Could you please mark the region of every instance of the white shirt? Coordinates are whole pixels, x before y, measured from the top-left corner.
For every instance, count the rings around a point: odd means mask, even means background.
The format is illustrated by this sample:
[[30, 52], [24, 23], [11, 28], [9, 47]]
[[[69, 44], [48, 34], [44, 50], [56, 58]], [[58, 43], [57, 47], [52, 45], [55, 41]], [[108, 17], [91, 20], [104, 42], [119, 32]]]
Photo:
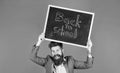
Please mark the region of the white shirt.
[[64, 65], [63, 66], [63, 62], [61, 65], [57, 66], [53, 66], [53, 73], [67, 73], [67, 72]]

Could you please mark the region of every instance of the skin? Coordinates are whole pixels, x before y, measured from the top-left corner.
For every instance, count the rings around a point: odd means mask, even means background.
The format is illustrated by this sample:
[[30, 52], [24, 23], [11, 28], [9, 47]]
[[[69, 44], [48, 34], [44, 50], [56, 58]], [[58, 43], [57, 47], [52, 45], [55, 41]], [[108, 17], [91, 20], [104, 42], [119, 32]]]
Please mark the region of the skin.
[[51, 52], [52, 58], [53, 56], [56, 60], [60, 58], [60, 57], [56, 55], [60, 55], [61, 56], [64, 51], [64, 49], [63, 49], [59, 46], [55, 46], [51, 48]]
[[[88, 45], [87, 50], [88, 56], [86, 61], [82, 61], [74, 60], [74, 63], [75, 69], [86, 69], [91, 68], [93, 64], [91, 63], [93, 63], [93, 59], [91, 58], [93, 58], [91, 54], [91, 50], [92, 44], [91, 40], [89, 38], [87, 45]], [[30, 55], [30, 60], [31, 60], [37, 64], [43, 66], [45, 66], [45, 64], [47, 60], [45, 58], [37, 56], [38, 50], [39, 52], [39, 47], [41, 43], [44, 39], [44, 33], [43, 33], [39, 36], [38, 41], [36, 45], [35, 44]], [[64, 49], [59, 46], [55, 46], [50, 48], [51, 50], [51, 55], [52, 57], [51, 58], [56, 66], [60, 65], [63, 61], [64, 59], [63, 58], [64, 54], [63, 56], [64, 50]]]

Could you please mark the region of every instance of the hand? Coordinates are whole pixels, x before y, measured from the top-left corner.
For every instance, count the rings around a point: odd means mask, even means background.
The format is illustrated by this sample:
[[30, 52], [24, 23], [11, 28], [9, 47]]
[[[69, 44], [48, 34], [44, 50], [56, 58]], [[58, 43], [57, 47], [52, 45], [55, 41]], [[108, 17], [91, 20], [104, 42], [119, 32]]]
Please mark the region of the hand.
[[87, 46], [88, 53], [91, 54], [91, 51], [92, 43], [91, 39], [88, 39]]
[[41, 33], [38, 38], [38, 41], [42, 41], [46, 38], [44, 38], [45, 34], [43, 33]]
[[45, 34], [43, 33], [41, 33], [38, 38], [38, 41], [36, 45], [37, 46], [41, 45], [40, 44], [45, 38], [44, 39]]

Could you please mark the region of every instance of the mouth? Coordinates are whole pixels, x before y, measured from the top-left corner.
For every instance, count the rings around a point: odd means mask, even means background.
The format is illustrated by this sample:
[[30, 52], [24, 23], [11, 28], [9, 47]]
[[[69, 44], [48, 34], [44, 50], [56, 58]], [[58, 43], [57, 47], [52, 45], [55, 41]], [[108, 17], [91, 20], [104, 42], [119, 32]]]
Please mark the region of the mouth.
[[61, 57], [57, 56], [55, 58], [57, 59]]
[[53, 57], [56, 59], [59, 59], [61, 57], [57, 55]]

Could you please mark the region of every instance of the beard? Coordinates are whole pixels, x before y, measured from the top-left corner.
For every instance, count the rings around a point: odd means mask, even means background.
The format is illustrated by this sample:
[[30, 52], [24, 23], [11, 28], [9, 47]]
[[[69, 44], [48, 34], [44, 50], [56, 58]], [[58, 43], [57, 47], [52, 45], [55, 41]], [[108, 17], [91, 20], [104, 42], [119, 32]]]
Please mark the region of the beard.
[[[53, 61], [56, 66], [61, 65], [59, 64], [63, 63], [64, 59], [63, 61], [63, 57], [64, 57], [62, 53], [62, 55], [56, 54], [58, 55], [54, 55], [52, 58]], [[58, 59], [54, 58], [56, 57], [60, 57]]]

